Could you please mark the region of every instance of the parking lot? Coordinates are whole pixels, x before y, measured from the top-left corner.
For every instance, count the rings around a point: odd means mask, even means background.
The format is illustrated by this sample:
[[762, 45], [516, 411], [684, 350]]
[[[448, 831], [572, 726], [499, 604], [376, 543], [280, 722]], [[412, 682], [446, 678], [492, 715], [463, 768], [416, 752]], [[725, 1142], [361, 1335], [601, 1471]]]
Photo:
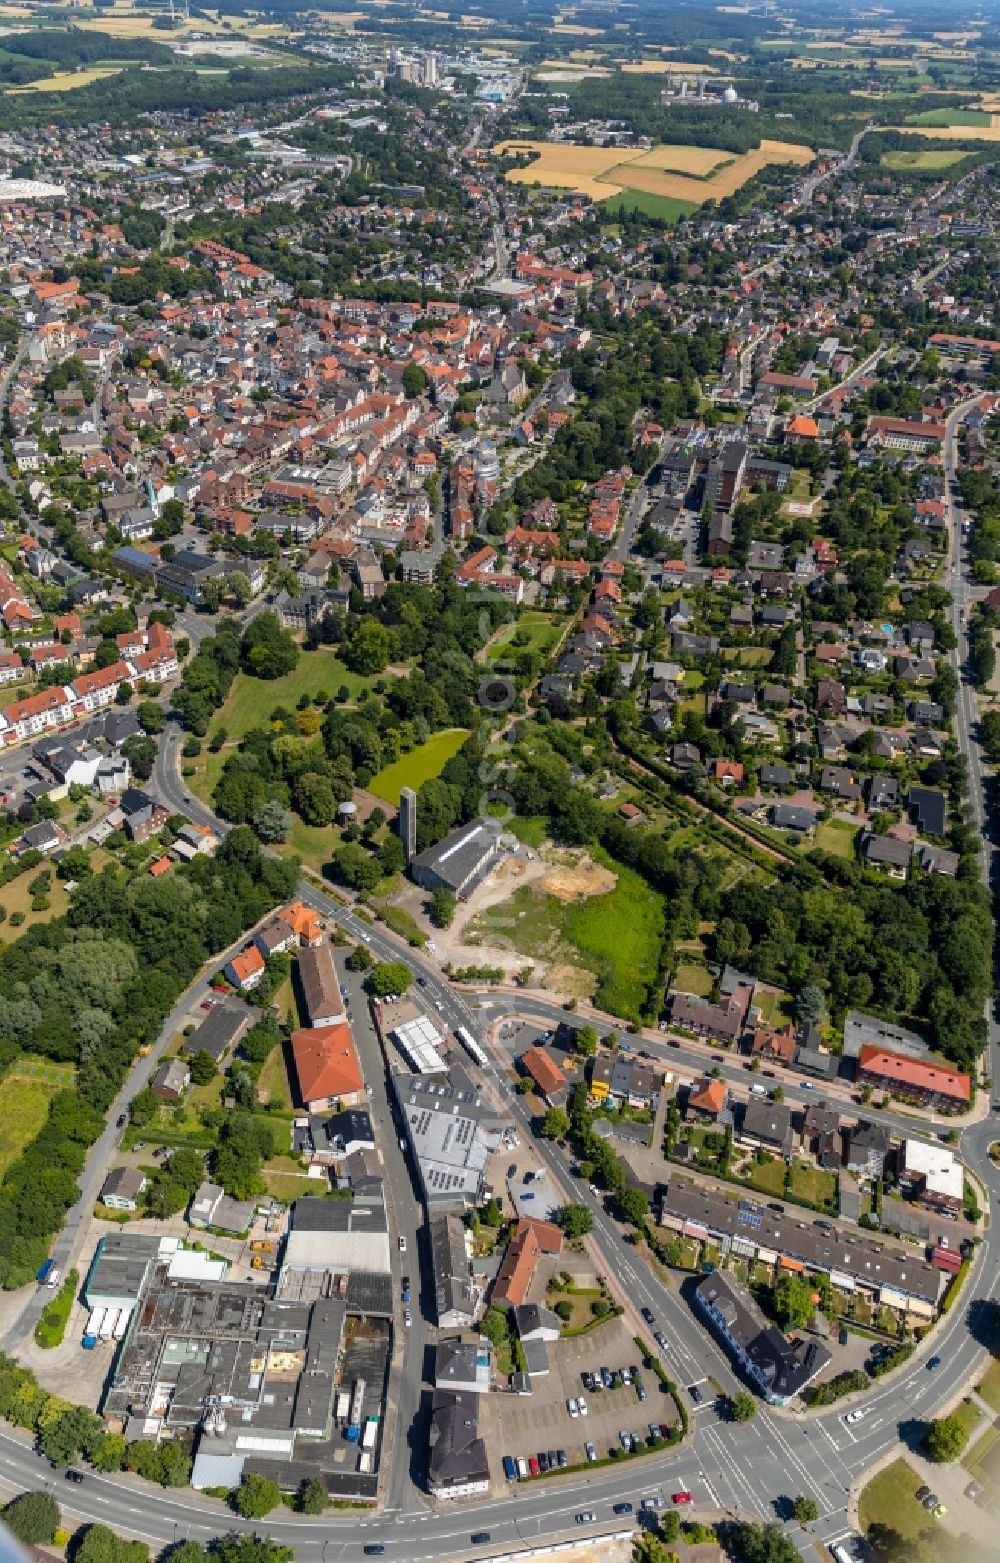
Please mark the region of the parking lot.
[[[622, 1320], [615, 1319], [584, 1335], [546, 1343], [550, 1372], [545, 1376], [534, 1375], [530, 1397], [509, 1393], [490, 1395], [486, 1408], [486, 1436], [491, 1468], [502, 1485], [502, 1456], [530, 1458], [542, 1451], [564, 1451], [568, 1468], [586, 1463], [585, 1443], [592, 1442], [597, 1460], [607, 1458], [613, 1450], [621, 1451], [620, 1432], [625, 1431], [646, 1441], [651, 1421], [669, 1426], [676, 1420], [676, 1409], [655, 1374], [642, 1370], [640, 1351]], [[611, 1371], [636, 1366], [647, 1399], [641, 1402], [636, 1386], [617, 1383], [613, 1389], [586, 1390], [580, 1374], [606, 1367]], [[588, 1414], [571, 1417], [566, 1403], [583, 1395]]]

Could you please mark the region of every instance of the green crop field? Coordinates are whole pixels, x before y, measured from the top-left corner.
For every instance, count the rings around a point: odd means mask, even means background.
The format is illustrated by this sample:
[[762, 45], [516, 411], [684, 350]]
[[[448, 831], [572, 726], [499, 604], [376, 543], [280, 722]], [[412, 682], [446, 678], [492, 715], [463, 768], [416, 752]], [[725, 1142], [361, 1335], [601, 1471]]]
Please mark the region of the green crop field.
[[696, 210], [696, 204], [682, 199], [631, 189], [624, 189], [618, 194], [598, 203], [609, 216], [616, 217], [623, 206], [627, 212], [637, 211], [646, 216], [672, 223]]
[[963, 126], [971, 126], [988, 128], [991, 124], [991, 114], [983, 110], [936, 109], [923, 112], [910, 118], [907, 124], [936, 127]]
[[393, 805], [398, 806], [401, 787], [409, 787], [416, 790], [426, 781], [438, 776], [448, 760], [458, 752], [468, 736], [467, 729], [446, 729], [435, 734], [423, 744], [416, 747], [400, 759], [376, 774], [369, 784], [369, 791]]
[[948, 168], [961, 161], [967, 154], [963, 151], [913, 151], [891, 151], [882, 155], [881, 161], [884, 166], [900, 171], [914, 170], [921, 171], [938, 171]]

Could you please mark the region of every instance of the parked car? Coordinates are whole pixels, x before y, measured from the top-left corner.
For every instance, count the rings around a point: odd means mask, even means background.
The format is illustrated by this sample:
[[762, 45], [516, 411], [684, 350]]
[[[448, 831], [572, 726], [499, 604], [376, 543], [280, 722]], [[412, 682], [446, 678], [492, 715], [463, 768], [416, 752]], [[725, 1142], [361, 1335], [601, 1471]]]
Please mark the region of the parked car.
[[540, 1474], [547, 1474], [549, 1470], [549, 1463], [548, 1454], [544, 1451], [539, 1451], [537, 1458], [537, 1462]]
[[557, 1451], [553, 1449], [548, 1451], [549, 1470], [553, 1471], [557, 1469], [559, 1464]]
[[409, 1329], [412, 1325], [412, 1312], [408, 1307], [404, 1313], [404, 1326]]
[[658, 1495], [647, 1497], [641, 1501], [641, 1509], [645, 1511], [655, 1511], [663, 1508], [663, 1499]]
[[566, 1469], [568, 1466], [568, 1458], [565, 1450], [561, 1449], [556, 1452], [557, 1456], [558, 1469]]
[[930, 1495], [932, 1489], [927, 1485], [922, 1485], [917, 1491], [915, 1495], [918, 1502], [923, 1503], [924, 1499]]
[[921, 1501], [924, 1508], [929, 1511], [936, 1509], [940, 1501], [937, 1495], [930, 1491]]
[[568, 1412], [571, 1418], [577, 1418], [579, 1415], [579, 1409], [577, 1400], [573, 1398], [569, 1398], [566, 1403]]
[[693, 1496], [691, 1492], [686, 1490], [682, 1490], [672, 1494], [672, 1502], [676, 1505], [689, 1504], [693, 1503]]
[[622, 1429], [619, 1433], [619, 1439], [622, 1447], [625, 1452], [631, 1452], [632, 1442], [630, 1433], [626, 1430]]
[[530, 1476], [535, 1477], [539, 1475], [541, 1467], [537, 1456], [530, 1456], [528, 1463]]
[[614, 1387], [614, 1375], [608, 1367], [602, 1366], [600, 1370], [600, 1375], [605, 1388], [609, 1389]]
[[577, 1404], [579, 1415], [584, 1416], [588, 1415], [588, 1405], [585, 1397], [582, 1395], [577, 1398]]
[[529, 1474], [528, 1462], [522, 1457], [517, 1457], [516, 1464], [517, 1476], [519, 1480], [525, 1479]]
[[590, 1441], [585, 1442], [585, 1453], [588, 1462], [595, 1463], [597, 1459], [596, 1446]]

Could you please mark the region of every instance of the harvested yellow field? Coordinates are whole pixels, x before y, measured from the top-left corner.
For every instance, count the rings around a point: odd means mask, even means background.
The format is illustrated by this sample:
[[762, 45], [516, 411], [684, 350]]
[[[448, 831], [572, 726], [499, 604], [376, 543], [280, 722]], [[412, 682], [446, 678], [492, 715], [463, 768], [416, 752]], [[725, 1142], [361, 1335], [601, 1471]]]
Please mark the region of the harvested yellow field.
[[55, 73], [51, 76], [20, 87], [6, 89], [9, 94], [32, 92], [65, 92], [85, 87], [100, 79], [118, 74], [123, 67], [100, 67]]
[[732, 158], [708, 178], [698, 178], [640, 167], [630, 164], [614, 172], [627, 179], [627, 187], [649, 193], [700, 204], [709, 199], [721, 200], [732, 195], [766, 166], [773, 164], [788, 164], [804, 166], [811, 162], [814, 154], [808, 147], [765, 139], [758, 148]]
[[547, 31], [560, 35], [596, 37], [603, 36], [603, 30], [574, 24], [556, 24]]
[[722, 149], [683, 145], [663, 144], [629, 162], [629, 170], [644, 169], [680, 173], [700, 178], [708, 177], [721, 163], [731, 161], [735, 155]]
[[899, 126], [893, 127], [902, 133], [952, 141], [971, 142], [1000, 142], [1000, 113], [992, 112], [990, 126], [953, 125], [949, 126]]
[[527, 140], [507, 140], [493, 147], [494, 154], [531, 153], [535, 160], [526, 167], [512, 170], [505, 176], [511, 184], [538, 184], [577, 191], [597, 201], [630, 189], [701, 204], [710, 199], [720, 200], [733, 194], [769, 164], [808, 165], [814, 154], [808, 147], [765, 139], [758, 148], [737, 156], [712, 148], [662, 145], [647, 152], [624, 153], [619, 148], [603, 148]]
[[621, 68], [625, 74], [661, 74], [673, 71], [690, 76], [718, 74], [720, 67], [707, 63], [692, 64], [687, 62], [648, 59], [640, 62], [622, 62]]

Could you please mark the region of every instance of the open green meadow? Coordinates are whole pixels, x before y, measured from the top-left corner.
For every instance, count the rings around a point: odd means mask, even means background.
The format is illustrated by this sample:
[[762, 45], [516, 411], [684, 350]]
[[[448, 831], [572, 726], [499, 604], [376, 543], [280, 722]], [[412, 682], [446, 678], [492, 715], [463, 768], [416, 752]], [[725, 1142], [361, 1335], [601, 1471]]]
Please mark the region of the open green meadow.
[[696, 210], [696, 204], [682, 199], [626, 188], [619, 193], [600, 202], [600, 206], [611, 218], [616, 218], [623, 206], [627, 212], [636, 211], [646, 216], [672, 223]]
[[416, 791], [425, 781], [438, 776], [445, 765], [461, 748], [469, 735], [467, 729], [445, 729], [435, 734], [428, 740], [376, 774], [369, 784], [369, 791], [398, 807], [401, 787], [409, 787]]
[[230, 740], [238, 740], [255, 727], [268, 726], [272, 710], [280, 706], [293, 709], [303, 695], [315, 700], [319, 694], [333, 700], [341, 688], [346, 686], [351, 700], [356, 700], [361, 691], [372, 686], [374, 680], [351, 673], [331, 650], [321, 648], [313, 652], [303, 652], [295, 669], [284, 677], [273, 680], [263, 680], [241, 673], [237, 674], [225, 703], [213, 721], [213, 731], [217, 725], [224, 727]]
[[665, 924], [663, 900], [638, 874], [595, 849], [594, 862], [618, 876], [614, 889], [569, 904], [533, 886], [522, 886], [510, 898], [479, 913], [468, 932], [487, 943], [496, 938], [529, 958], [584, 968], [597, 978], [596, 1005], [626, 1019], [639, 1018], [648, 988], [657, 971]]
[[943, 108], [926, 111], [912, 117], [906, 122], [913, 125], [936, 127], [968, 126], [989, 128], [991, 121], [991, 115], [988, 111], [969, 109], [964, 110]]
[[0, 1083], [0, 1177], [17, 1158], [26, 1145], [34, 1139], [46, 1121], [50, 1102], [54, 1095], [72, 1083], [73, 1071], [71, 1067], [55, 1064], [43, 1059], [25, 1058], [17, 1061]]
[[883, 166], [900, 171], [914, 170], [919, 171], [940, 171], [953, 166], [967, 155], [964, 151], [932, 151], [914, 152], [902, 150], [884, 153], [881, 160]]

